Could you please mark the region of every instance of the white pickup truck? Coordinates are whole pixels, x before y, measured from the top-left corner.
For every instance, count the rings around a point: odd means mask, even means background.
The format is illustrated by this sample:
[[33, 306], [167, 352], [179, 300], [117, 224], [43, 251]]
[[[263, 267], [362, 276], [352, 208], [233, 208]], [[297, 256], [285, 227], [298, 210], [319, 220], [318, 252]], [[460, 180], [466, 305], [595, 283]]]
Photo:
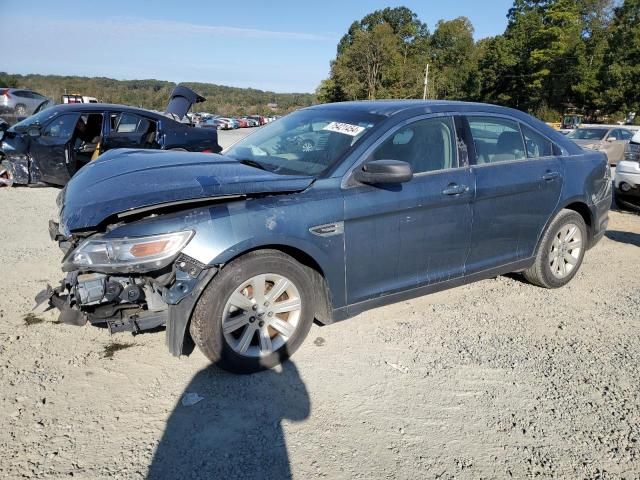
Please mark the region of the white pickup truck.
[[614, 181], [614, 196], [617, 205], [621, 207], [640, 210], [640, 131], [638, 131], [626, 146], [623, 160], [617, 163]]

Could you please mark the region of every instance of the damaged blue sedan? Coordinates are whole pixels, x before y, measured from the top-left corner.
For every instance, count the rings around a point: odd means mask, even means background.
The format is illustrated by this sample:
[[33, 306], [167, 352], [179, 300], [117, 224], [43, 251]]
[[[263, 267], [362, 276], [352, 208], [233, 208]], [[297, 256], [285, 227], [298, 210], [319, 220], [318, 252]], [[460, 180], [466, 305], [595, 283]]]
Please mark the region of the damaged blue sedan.
[[[196, 344], [211, 361], [233, 372], [248, 373], [275, 366], [286, 359], [302, 344], [313, 322], [332, 324], [372, 308], [510, 272], [521, 272], [530, 283], [550, 289], [566, 285], [577, 274], [586, 253], [605, 233], [611, 201], [611, 180], [606, 158], [601, 152], [585, 151], [543, 123], [519, 111], [488, 105], [451, 102], [381, 101], [322, 105], [300, 110], [262, 128], [219, 155], [141, 150], [112, 150], [79, 170], [58, 198], [59, 217], [50, 222], [50, 233], [65, 252], [62, 268], [66, 275], [59, 286], [43, 291], [36, 300], [59, 309], [61, 322], [79, 325], [90, 324], [135, 333], [165, 325], [168, 350], [175, 355], [189, 354]], [[313, 147], [301, 148], [295, 138], [301, 138]]]

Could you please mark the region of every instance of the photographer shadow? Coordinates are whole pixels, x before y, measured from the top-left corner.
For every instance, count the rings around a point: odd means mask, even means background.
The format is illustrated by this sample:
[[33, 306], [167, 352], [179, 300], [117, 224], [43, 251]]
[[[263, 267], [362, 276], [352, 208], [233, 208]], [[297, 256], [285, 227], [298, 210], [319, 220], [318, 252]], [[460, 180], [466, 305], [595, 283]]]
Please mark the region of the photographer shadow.
[[287, 361], [282, 366], [281, 371], [271, 370], [251, 375], [233, 375], [213, 366], [203, 369], [195, 375], [184, 393], [195, 393], [204, 398], [193, 406], [185, 406], [179, 400], [170, 417], [149, 469], [147, 478], [151, 480], [166, 479], [290, 479], [291, 473], [287, 449], [281, 420], [301, 421], [307, 418], [310, 412], [310, 399], [294, 363]]

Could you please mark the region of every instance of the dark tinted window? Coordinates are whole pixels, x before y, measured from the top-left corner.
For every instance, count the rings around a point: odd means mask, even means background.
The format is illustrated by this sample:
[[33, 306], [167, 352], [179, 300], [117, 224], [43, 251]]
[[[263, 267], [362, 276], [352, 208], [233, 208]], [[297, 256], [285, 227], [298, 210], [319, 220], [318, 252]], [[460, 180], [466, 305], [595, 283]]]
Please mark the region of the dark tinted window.
[[75, 129], [78, 117], [77, 115], [72, 114], [68, 115], [62, 115], [56, 118], [42, 130], [42, 137], [52, 137], [62, 139], [70, 139]]
[[476, 151], [476, 164], [484, 164], [520, 160], [526, 158], [525, 150], [519, 126], [516, 122], [506, 119], [491, 117], [469, 117], [468, 119]]
[[414, 173], [421, 173], [457, 167], [456, 156], [455, 130], [452, 119], [448, 117], [421, 120], [410, 124], [400, 129], [377, 148], [373, 155], [373, 159], [390, 159], [408, 162], [411, 166]]
[[553, 155], [553, 145], [549, 140], [525, 125], [521, 125], [522, 130], [525, 141], [526, 153], [529, 158], [533, 158], [544, 157]]
[[11, 95], [23, 98], [31, 98], [31, 95], [26, 91], [17, 90], [12, 92], [11, 91]]

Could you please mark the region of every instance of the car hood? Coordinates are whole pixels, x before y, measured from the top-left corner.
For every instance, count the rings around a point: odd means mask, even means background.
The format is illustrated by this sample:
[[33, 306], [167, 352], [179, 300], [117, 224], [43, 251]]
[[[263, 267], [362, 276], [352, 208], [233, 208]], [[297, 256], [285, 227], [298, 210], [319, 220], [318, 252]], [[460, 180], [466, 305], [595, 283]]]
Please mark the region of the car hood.
[[181, 119], [185, 116], [193, 104], [206, 101], [206, 99], [187, 87], [179, 85], [178, 84], [173, 91], [166, 109], [166, 112]]
[[60, 229], [66, 236], [75, 231], [93, 229], [112, 216], [129, 212], [217, 199], [229, 196], [283, 193], [302, 191], [311, 185], [314, 177], [280, 175], [242, 164], [232, 158], [214, 154], [122, 149], [108, 152], [95, 161], [88, 164], [75, 175], [65, 188], [60, 215]]

